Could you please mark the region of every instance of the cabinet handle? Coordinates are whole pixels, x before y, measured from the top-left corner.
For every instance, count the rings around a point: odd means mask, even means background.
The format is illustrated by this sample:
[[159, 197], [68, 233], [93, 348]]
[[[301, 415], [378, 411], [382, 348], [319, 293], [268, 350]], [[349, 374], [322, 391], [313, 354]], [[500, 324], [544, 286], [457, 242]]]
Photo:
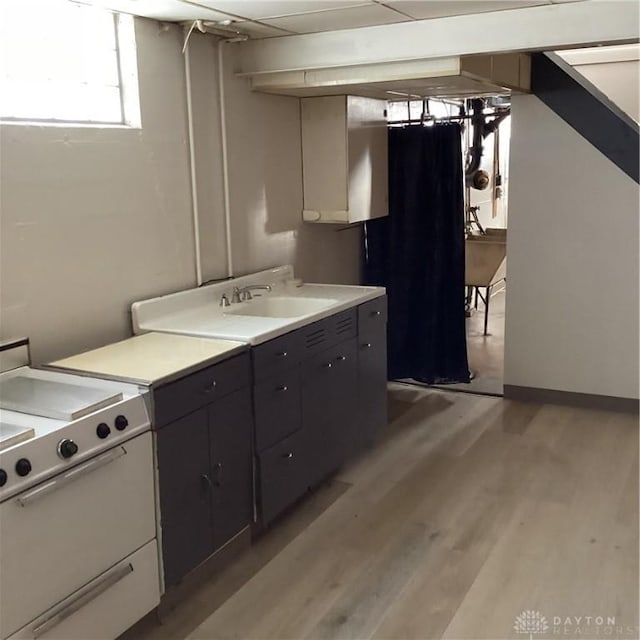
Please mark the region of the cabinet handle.
[[293, 459], [294, 455], [294, 453], [293, 452], [289, 452], [285, 454], [284, 453], [283, 458], [289, 460]]
[[343, 362], [347, 360], [347, 357], [343, 355], [336, 357], [336, 361]]
[[332, 368], [332, 366], [333, 366], [331, 362], [328, 362], [323, 365], [324, 368]]
[[210, 478], [207, 474], [202, 474], [200, 477], [203, 487], [205, 491], [211, 490], [212, 486], [212, 482]]
[[22, 508], [34, 502], [65, 486], [70, 482], [113, 462], [127, 454], [126, 449], [121, 446], [95, 458], [84, 464], [78, 466], [63, 475], [41, 485], [17, 498], [17, 502]]
[[219, 487], [221, 486], [222, 474], [222, 463], [218, 462], [215, 466], [215, 486]]
[[285, 351], [283, 351], [281, 352], [276, 353], [277, 358], [278, 357], [285, 357], [289, 354]]
[[288, 386], [286, 385], [281, 385], [276, 388], [276, 391], [281, 392], [285, 392], [288, 390]]
[[372, 347], [372, 344], [370, 343], [363, 343], [362, 346], [363, 348], [367, 348], [367, 349]]
[[210, 393], [212, 393], [215, 389], [217, 385], [217, 383], [215, 380], [211, 382], [211, 384], [204, 388], [203, 392], [207, 394]]
[[381, 312], [379, 311], [375, 311], [371, 312], [371, 314], [372, 317], [377, 317], [381, 315]]

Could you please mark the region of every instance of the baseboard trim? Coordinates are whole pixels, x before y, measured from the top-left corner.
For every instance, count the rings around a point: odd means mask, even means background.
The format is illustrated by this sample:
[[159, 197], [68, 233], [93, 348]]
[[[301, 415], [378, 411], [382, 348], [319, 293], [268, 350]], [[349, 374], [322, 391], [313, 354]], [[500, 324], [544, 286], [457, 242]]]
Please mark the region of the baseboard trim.
[[554, 404], [593, 409], [638, 414], [640, 409], [640, 400], [632, 398], [599, 395], [548, 389], [504, 384], [504, 397], [507, 399], [544, 404]]

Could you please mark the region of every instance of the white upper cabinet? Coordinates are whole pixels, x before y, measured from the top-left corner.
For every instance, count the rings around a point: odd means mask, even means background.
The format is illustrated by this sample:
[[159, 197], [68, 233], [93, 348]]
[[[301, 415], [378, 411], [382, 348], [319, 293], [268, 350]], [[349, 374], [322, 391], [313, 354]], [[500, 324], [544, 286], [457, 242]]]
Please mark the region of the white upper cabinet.
[[305, 97], [301, 101], [304, 206], [303, 219], [309, 222], [349, 224], [388, 215], [388, 175], [386, 101], [356, 96]]

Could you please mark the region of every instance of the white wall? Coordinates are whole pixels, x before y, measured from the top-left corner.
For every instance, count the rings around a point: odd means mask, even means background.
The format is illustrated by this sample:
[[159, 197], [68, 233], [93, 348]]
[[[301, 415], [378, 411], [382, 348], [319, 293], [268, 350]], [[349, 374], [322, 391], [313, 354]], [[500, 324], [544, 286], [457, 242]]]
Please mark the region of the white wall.
[[181, 31], [175, 27], [165, 32], [153, 21], [136, 21], [142, 129], [86, 127], [6, 125], [0, 129], [0, 191], [1, 201], [0, 310], [1, 336], [29, 335], [32, 340], [32, 355], [37, 362], [50, 359], [128, 336], [130, 327], [129, 306], [135, 299], [194, 285], [195, 277], [186, 135], [183, 62], [180, 51]]
[[575, 69], [579, 72], [626, 113], [638, 123], [640, 120], [640, 61], [634, 60], [598, 64], [576, 65]]
[[556, 52], [603, 93], [621, 109], [637, 122], [640, 122], [640, 45], [636, 44], [629, 45], [597, 47], [573, 50], [560, 51]]
[[[130, 336], [130, 303], [136, 300], [195, 286], [196, 279], [188, 147], [182, 31], [178, 26], [167, 28], [152, 20], [136, 19], [142, 129], [4, 125], [0, 129], [0, 336], [29, 335], [35, 362], [44, 362]], [[338, 232], [302, 224], [299, 100], [251, 93], [245, 81], [232, 75], [228, 64], [226, 74], [233, 254], [236, 275], [292, 261], [300, 275], [308, 281], [357, 282], [359, 273], [359, 228]], [[194, 33], [190, 45], [201, 252], [204, 280], [226, 276], [226, 268], [216, 40]]]
[[639, 186], [533, 95], [513, 96], [508, 252], [509, 258], [508, 291], [506, 306], [505, 384], [638, 399], [639, 274], [638, 261], [639, 218], [638, 213]]
[[237, 47], [225, 47], [225, 87], [229, 156], [232, 244], [234, 269], [236, 276], [283, 263], [292, 262], [297, 274], [307, 281], [354, 284], [359, 282], [360, 260], [360, 226], [339, 230], [333, 225], [317, 225], [302, 222], [302, 179], [300, 106], [298, 98], [262, 94], [250, 91], [248, 79], [237, 77], [233, 72]]

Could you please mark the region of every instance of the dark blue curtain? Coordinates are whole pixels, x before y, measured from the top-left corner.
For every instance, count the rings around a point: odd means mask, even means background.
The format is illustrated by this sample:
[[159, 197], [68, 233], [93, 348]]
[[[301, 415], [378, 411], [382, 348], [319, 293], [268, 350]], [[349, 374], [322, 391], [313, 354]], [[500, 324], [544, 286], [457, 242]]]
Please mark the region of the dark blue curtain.
[[441, 124], [430, 127], [412, 126], [389, 129], [389, 216], [367, 222], [365, 229], [364, 274], [365, 284], [386, 286], [388, 295], [388, 370], [390, 379], [412, 378], [425, 383], [469, 382], [465, 327], [465, 283], [463, 173], [460, 124]]

